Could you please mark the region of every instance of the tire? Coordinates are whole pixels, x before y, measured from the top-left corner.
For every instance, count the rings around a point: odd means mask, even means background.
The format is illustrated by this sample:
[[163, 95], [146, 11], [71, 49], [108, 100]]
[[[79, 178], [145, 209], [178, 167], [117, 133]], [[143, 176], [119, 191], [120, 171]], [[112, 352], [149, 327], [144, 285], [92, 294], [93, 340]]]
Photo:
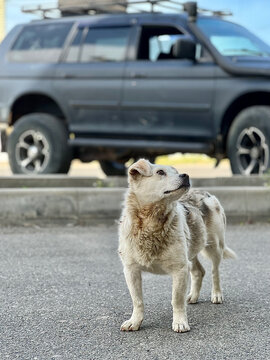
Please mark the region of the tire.
[[[105, 174], [105, 175], [110, 176], [126, 176], [127, 174], [127, 170], [126, 165], [120, 162], [114, 161], [101, 160], [103, 161], [99, 161], [101, 168]], [[154, 163], [155, 161], [155, 157], [153, 156], [147, 156], [144, 158], [147, 158], [150, 162]], [[140, 158], [133, 158], [132, 161], [136, 161]]]
[[11, 170], [15, 174], [43, 174], [68, 173], [72, 158], [72, 152], [67, 142], [68, 138], [68, 132], [64, 124], [57, 118], [47, 114], [39, 113], [35, 113], [24, 116], [15, 123], [14, 129], [8, 139], [7, 148]]
[[127, 172], [126, 165], [116, 161], [112, 161], [102, 160], [103, 161], [99, 161], [101, 169], [102, 169], [106, 176], [126, 176], [126, 170]]
[[253, 106], [240, 112], [233, 122], [228, 134], [227, 143], [227, 154], [230, 160], [231, 167], [233, 174], [249, 175], [258, 174], [262, 174], [269, 170], [270, 166], [270, 158], [269, 154], [270, 146], [270, 107], [264, 106]]

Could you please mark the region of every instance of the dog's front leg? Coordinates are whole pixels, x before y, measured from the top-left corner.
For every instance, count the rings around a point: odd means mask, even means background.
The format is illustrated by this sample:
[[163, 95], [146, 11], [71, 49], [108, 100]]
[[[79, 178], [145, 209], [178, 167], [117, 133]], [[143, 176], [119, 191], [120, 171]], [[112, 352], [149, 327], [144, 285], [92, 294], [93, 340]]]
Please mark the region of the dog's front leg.
[[188, 281], [189, 271], [188, 266], [183, 266], [183, 267], [173, 272], [172, 275], [173, 284], [172, 289], [172, 298], [173, 314], [173, 318], [172, 329], [176, 332], [186, 332], [190, 330], [188, 323], [186, 311], [186, 301]]
[[144, 312], [144, 308], [142, 292], [142, 285], [141, 270], [136, 266], [125, 266], [124, 271], [125, 277], [130, 294], [132, 299], [133, 305], [133, 312], [131, 318], [123, 323], [121, 326], [121, 331], [134, 331], [139, 330], [141, 324], [143, 320]]

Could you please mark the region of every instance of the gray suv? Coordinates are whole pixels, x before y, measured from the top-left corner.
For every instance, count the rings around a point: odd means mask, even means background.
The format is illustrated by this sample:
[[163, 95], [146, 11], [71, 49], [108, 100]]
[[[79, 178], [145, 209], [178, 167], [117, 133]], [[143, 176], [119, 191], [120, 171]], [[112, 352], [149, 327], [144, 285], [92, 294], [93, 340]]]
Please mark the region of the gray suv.
[[86, 163], [97, 159], [106, 175], [125, 175], [125, 162], [142, 156], [154, 160], [156, 156], [175, 152], [204, 153], [219, 160], [229, 157], [233, 173], [247, 175], [265, 173], [270, 168], [270, 47], [243, 27], [223, 19], [220, 13], [205, 15], [197, 13], [196, 3], [186, 3], [183, 12], [178, 14], [150, 13], [105, 14], [86, 16], [64, 17], [54, 20], [42, 20], [17, 26], [9, 33], [0, 46], [0, 124], [2, 131], [8, 127], [7, 151], [12, 172], [27, 174], [67, 173], [74, 157]]

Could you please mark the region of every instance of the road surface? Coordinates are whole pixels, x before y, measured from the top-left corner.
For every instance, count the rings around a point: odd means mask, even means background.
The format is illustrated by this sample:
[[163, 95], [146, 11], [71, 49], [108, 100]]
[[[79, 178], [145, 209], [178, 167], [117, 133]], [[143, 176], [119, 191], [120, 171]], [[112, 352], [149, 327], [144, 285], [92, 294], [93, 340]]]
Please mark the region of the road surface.
[[0, 328], [0, 359], [23, 360], [33, 359], [42, 360], [56, 359], [61, 360], [151, 359], [155, 360], [172, 359], [212, 360], [221, 359], [265, 360], [270, 358], [269, 331], [269, 302], [270, 284], [269, 279], [270, 225], [248, 225], [229, 226], [227, 233], [227, 242], [238, 254], [238, 260], [228, 260], [221, 265], [221, 270], [225, 301], [223, 305], [215, 305], [210, 303], [210, 271], [207, 261], [203, 259], [207, 272], [198, 305], [188, 305], [188, 313], [191, 332], [183, 334], [174, 333], [171, 329], [172, 313], [170, 302], [171, 282], [170, 278], [149, 274], [144, 275], [145, 319], [139, 332], [129, 333], [120, 332], [120, 323], [129, 317], [131, 310], [131, 301], [125, 284], [121, 265], [117, 255], [117, 227], [109, 225], [100, 225], [89, 227], [58, 227], [2, 228], [0, 239], [0, 299], [1, 303], [0, 310], [1, 317]]

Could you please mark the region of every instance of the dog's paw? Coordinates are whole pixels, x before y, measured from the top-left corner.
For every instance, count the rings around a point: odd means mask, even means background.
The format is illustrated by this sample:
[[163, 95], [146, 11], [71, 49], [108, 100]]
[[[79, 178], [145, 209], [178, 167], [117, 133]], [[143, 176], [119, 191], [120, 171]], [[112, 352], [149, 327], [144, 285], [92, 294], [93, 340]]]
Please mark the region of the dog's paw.
[[194, 304], [198, 302], [198, 297], [200, 297], [196, 294], [190, 293], [187, 297], [187, 303], [192, 304]]
[[181, 333], [190, 331], [190, 328], [187, 321], [182, 321], [176, 322], [175, 320], [172, 324], [172, 329], [176, 332]]
[[135, 331], [139, 330], [140, 326], [142, 322], [143, 321], [134, 321], [132, 318], [124, 322], [121, 326], [120, 330], [123, 331]]
[[212, 303], [215, 304], [222, 304], [223, 302], [223, 296], [221, 292], [214, 292], [216, 293], [212, 293], [211, 300]]

